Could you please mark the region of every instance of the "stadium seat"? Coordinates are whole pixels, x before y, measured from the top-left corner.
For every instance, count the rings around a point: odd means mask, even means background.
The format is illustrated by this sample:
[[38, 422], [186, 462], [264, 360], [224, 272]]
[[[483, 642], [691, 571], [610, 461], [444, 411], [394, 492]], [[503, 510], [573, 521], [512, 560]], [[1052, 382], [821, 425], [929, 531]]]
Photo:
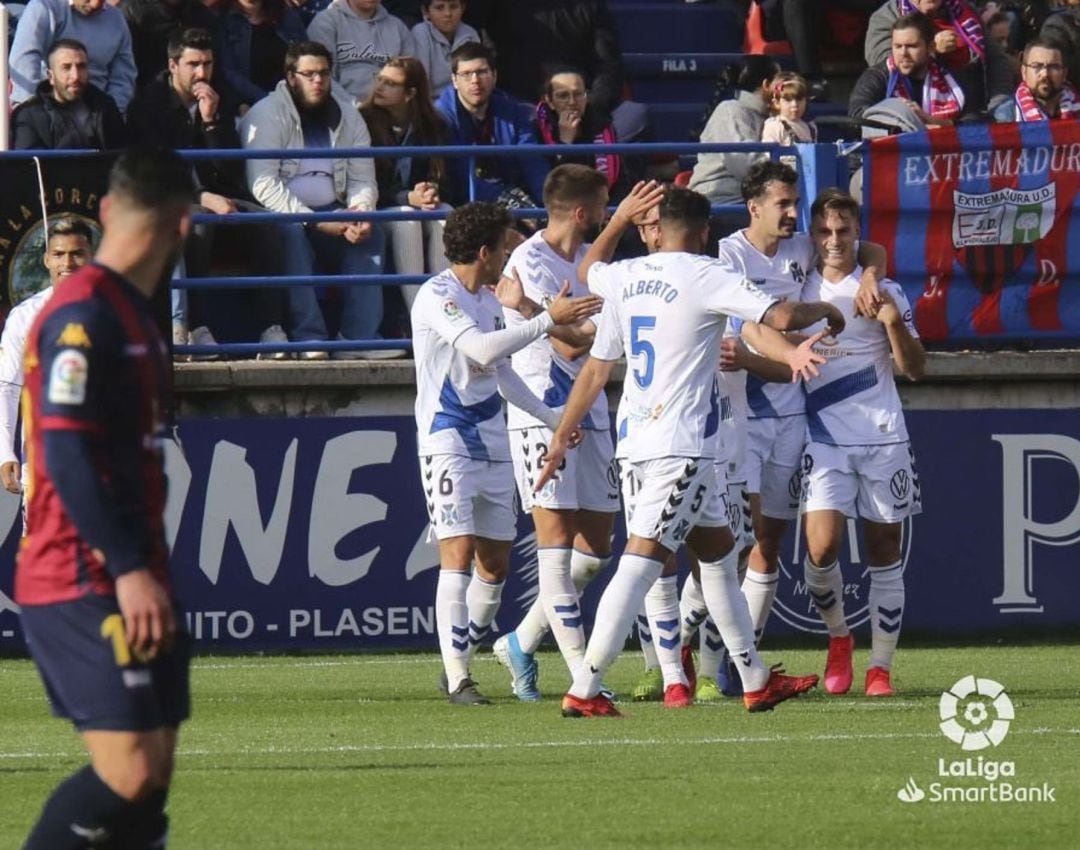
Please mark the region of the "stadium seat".
[[751, 2], [744, 35], [743, 51], [748, 54], [785, 55], [791, 55], [793, 50], [789, 42], [785, 40], [777, 41], [766, 41], [764, 34], [764, 18], [759, 5], [755, 2]]

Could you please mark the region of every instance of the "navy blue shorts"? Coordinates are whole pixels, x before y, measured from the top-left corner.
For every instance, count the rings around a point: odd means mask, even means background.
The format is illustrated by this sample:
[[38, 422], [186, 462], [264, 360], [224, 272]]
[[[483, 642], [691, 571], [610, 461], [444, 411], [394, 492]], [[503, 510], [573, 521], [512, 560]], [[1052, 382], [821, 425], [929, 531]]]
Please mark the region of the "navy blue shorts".
[[144, 731], [177, 726], [190, 716], [190, 690], [189, 683], [190, 635], [179, 632], [170, 650], [145, 664], [132, 657], [125, 638], [116, 598], [91, 595], [70, 602], [22, 607], [21, 618], [28, 647], [41, 675], [55, 716], [70, 719], [78, 730]]

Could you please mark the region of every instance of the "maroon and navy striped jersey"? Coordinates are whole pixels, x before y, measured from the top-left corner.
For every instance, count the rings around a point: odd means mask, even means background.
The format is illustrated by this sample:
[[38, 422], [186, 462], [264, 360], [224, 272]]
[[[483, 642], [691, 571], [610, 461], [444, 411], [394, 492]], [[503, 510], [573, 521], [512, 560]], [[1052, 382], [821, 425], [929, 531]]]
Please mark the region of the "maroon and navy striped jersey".
[[[164, 406], [172, 385], [167, 350], [154, 321], [149, 301], [127, 280], [99, 264], [90, 264], [56, 286], [56, 293], [31, 327], [25, 354], [25, 388], [22, 401], [27, 461], [27, 532], [19, 552], [15, 581], [15, 601], [26, 606], [68, 601], [88, 594], [113, 595], [115, 576], [132, 569], [149, 568], [168, 590], [168, 554], [164, 533], [165, 480], [161, 444], [165, 431]], [[65, 477], [64, 498], [58, 483], [64, 472], [60, 448], [76, 447], [78, 467], [91, 471], [85, 491], [72, 491], [71, 479]], [[110, 532], [97, 549], [89, 540], [99, 540], [100, 529], [86, 529], [87, 507], [105, 511]], [[103, 505], [88, 505], [83, 499], [104, 501]], [[80, 530], [73, 516], [79, 516], [84, 527]]]

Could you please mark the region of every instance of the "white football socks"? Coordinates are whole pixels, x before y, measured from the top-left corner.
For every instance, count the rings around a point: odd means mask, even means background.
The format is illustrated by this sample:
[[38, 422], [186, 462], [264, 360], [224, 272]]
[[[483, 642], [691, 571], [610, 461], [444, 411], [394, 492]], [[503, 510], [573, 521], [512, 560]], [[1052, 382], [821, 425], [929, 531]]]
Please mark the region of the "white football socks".
[[491, 582], [479, 577], [474, 571], [466, 593], [466, 603], [468, 610], [468, 623], [470, 647], [470, 657], [474, 654], [479, 644], [489, 633], [500, 604], [505, 581]]
[[666, 688], [674, 684], [688, 685], [682, 666], [681, 657], [682, 642], [680, 636], [679, 600], [677, 588], [677, 574], [656, 579], [645, 598], [645, 606], [653, 636], [654, 647], [660, 666]]
[[890, 565], [881, 567], [869, 567], [870, 587], [868, 597], [871, 619], [871, 630], [872, 640], [869, 667], [881, 667], [890, 671], [900, 632], [905, 596], [901, 562]]
[[843, 580], [841, 570], [837, 561], [823, 567], [815, 566], [808, 555], [804, 558], [804, 578], [808, 592], [831, 637], [846, 637], [849, 633], [844, 613]]
[[679, 601], [679, 609], [681, 625], [680, 637], [683, 645], [689, 645], [708, 615], [706, 604], [698, 581], [690, 573], [684, 583]]
[[468, 666], [470, 657], [469, 618], [466, 596], [470, 580], [470, 573], [443, 569], [439, 572], [435, 602], [436, 622], [439, 645], [450, 693], [454, 692], [463, 680], [468, 677]]
[[585, 641], [581, 610], [578, 599], [578, 592], [571, 577], [571, 560], [572, 550], [567, 548], [547, 547], [538, 549], [539, 579], [539, 601], [543, 606], [545, 617], [572, 676], [580, 665], [585, 646]]
[[599, 556], [581, 551], [575, 548], [571, 555], [571, 577], [576, 588], [580, 594], [611, 562], [611, 556]]
[[573, 696], [586, 699], [594, 697], [599, 691], [603, 674], [617, 658], [636, 615], [640, 609], [648, 591], [659, 576], [663, 568], [662, 562], [636, 555], [624, 553], [614, 574], [599, 602], [592, 635], [589, 641], [582, 666], [570, 690]]
[[777, 592], [779, 576], [779, 571], [768, 573], [760, 573], [753, 570], [748, 570], [742, 583], [742, 591], [746, 599], [751, 617], [755, 636], [755, 643], [759, 642], [764, 631]]
[[754, 628], [746, 598], [739, 588], [737, 580], [738, 553], [734, 549], [724, 557], [714, 562], [700, 561], [701, 586], [712, 618], [740, 676], [745, 691], [749, 692], [763, 689], [769, 678], [770, 672], [756, 651]]
[[660, 665], [654, 646], [652, 631], [645, 608], [642, 606], [638, 613], [636, 622], [640, 645], [646, 671], [658, 669]]

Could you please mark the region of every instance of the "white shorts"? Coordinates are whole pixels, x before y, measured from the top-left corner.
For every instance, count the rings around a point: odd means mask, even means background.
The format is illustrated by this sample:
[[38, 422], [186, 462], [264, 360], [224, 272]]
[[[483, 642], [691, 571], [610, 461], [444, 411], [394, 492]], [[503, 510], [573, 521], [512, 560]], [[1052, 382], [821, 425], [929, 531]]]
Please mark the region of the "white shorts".
[[803, 464], [802, 511], [836, 510], [850, 517], [856, 516], [879, 523], [896, 523], [921, 512], [920, 487], [909, 443], [874, 446], [839, 447], [812, 442], [806, 446]]
[[710, 459], [672, 457], [633, 463], [622, 461], [621, 466], [623, 500], [628, 534], [656, 541], [669, 550], [676, 551], [685, 541], [691, 529], [697, 526], [722, 527], [728, 524], [727, 493], [717, 485], [716, 472], [717, 463]]
[[755, 542], [751, 509], [747, 485], [745, 481], [734, 481], [729, 478], [726, 482], [728, 522], [735, 541], [736, 549], [740, 549], [752, 546]]
[[533, 492], [535, 481], [544, 464], [541, 459], [546, 454], [552, 433], [548, 427], [536, 426], [530, 428], [511, 430], [509, 434], [516, 483], [524, 511], [531, 511], [534, 506], [555, 510], [587, 510], [612, 513], [619, 509], [619, 481], [610, 432], [598, 430], [585, 430], [585, 440], [576, 448], [568, 452], [556, 478], [548, 482], [538, 494]]
[[439, 540], [468, 535], [499, 541], [513, 541], [516, 536], [516, 515], [514, 503], [514, 482], [512, 465], [507, 462], [490, 462], [452, 455], [420, 456], [421, 482], [424, 490], [431, 529], [429, 536]]
[[752, 419], [748, 420], [745, 470], [748, 492], [760, 494], [762, 515], [778, 519], [792, 519], [798, 515], [801, 489], [800, 465], [806, 440], [806, 418], [803, 414], [785, 417]]

